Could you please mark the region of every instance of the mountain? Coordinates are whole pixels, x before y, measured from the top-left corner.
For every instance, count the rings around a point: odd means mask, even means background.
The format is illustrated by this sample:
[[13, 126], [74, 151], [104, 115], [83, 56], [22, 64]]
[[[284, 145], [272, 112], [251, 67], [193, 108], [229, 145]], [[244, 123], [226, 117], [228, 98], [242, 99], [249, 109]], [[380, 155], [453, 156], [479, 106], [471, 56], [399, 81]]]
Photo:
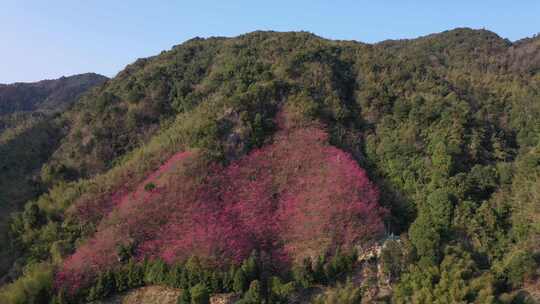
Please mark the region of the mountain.
[[537, 37], [523, 39], [517, 42], [508, 50], [509, 54], [506, 58], [507, 58], [507, 63], [511, 69], [523, 72], [536, 73], [540, 68], [540, 36], [535, 36]]
[[[94, 301], [141, 286], [160, 285], [180, 290], [180, 303], [203, 303], [213, 294], [234, 293], [244, 303], [364, 303], [524, 303], [538, 297], [540, 254], [540, 198], [540, 76], [535, 53], [536, 39], [511, 42], [489, 31], [462, 28], [408, 40], [390, 40], [375, 44], [328, 40], [306, 32], [255, 32], [232, 38], [194, 38], [152, 57], [135, 61], [112, 79], [89, 91], [63, 112], [45, 117], [39, 130], [54, 130], [55, 140], [28, 143], [28, 150], [49, 151], [34, 179], [45, 191], [10, 218], [9, 252], [18, 257], [9, 274], [16, 279], [0, 292], [8, 303], [40, 301], [56, 303]], [[19, 159], [17, 152], [6, 157], [7, 162]], [[19, 133], [11, 133], [14, 140], [22, 138]], [[7, 188], [18, 189], [16, 182]]]
[[[102, 85], [107, 81], [106, 77], [91, 73], [64, 77], [54, 80], [46, 80], [34, 83], [18, 83], [7, 85], [0, 85], [0, 141], [2, 154], [0, 166], [3, 170], [1, 187], [0, 202], [3, 206], [9, 202], [16, 205], [30, 198], [27, 194], [20, 197], [8, 193], [18, 188], [25, 188], [24, 180], [30, 180], [31, 174], [37, 169], [38, 171], [50, 155], [55, 144], [59, 139], [61, 126], [53, 123], [56, 114], [64, 111], [71, 105], [84, 93], [94, 87]], [[13, 175], [19, 173], [20, 178]], [[2, 187], [9, 183], [10, 187]]]
[[27, 111], [50, 112], [63, 110], [77, 99], [83, 93], [95, 86], [102, 84], [109, 79], [104, 76], [93, 73], [87, 73], [51, 80], [45, 80], [33, 83], [0, 84], [0, 115], [4, 115], [16, 112]]
[[[83, 94], [92, 88], [101, 85], [107, 81], [106, 77], [91, 73], [59, 78], [55, 80], [46, 80], [34, 83], [18, 83], [6, 85], [0, 84], [0, 168], [3, 172], [0, 176], [0, 229], [2, 242], [6, 242], [5, 237], [7, 220], [10, 213], [21, 209], [26, 201], [36, 197], [45, 190], [36, 177], [39, 173], [43, 164], [47, 161], [62, 137], [62, 125], [56, 117], [57, 113], [64, 111], [71, 105]], [[6, 263], [12, 259], [2, 256], [2, 263], [0, 263], [0, 273], [5, 271]], [[2, 254], [7, 253], [2, 249]], [[2, 245], [3, 249], [8, 248]]]

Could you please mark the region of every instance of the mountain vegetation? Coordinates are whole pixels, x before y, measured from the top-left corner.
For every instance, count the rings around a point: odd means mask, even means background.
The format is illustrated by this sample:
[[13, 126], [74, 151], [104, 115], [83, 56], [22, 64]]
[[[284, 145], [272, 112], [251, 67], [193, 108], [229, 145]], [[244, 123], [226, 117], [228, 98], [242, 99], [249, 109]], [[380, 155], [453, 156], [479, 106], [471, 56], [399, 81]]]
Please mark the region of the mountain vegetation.
[[[48, 114], [48, 102], [21, 101], [4, 109], [32, 110], [36, 120], [23, 131], [2, 131], [9, 140], [0, 142], [3, 160], [0, 178], [2, 193], [29, 192], [19, 185], [28, 182], [9, 176], [14, 167], [40, 188], [26, 199], [24, 210], [11, 214], [6, 251], [17, 258], [10, 270], [9, 282], [0, 291], [0, 303], [76, 303], [99, 300], [140, 286], [161, 285], [182, 290], [177, 303], [207, 303], [213, 294], [234, 293], [241, 303], [375, 303], [534, 303], [540, 292], [540, 74], [538, 37], [511, 42], [488, 31], [463, 28], [409, 40], [386, 41], [375, 44], [329, 40], [304, 32], [255, 32], [232, 38], [193, 39], [151, 58], [139, 59], [110, 80], [84, 94], [62, 112]], [[380, 255], [365, 259], [366, 248], [383, 243]], [[374, 259], [386, 279], [368, 275]], [[383, 296], [380, 286], [389, 284], [391, 292]]]
[[[34, 83], [18, 83], [7, 85], [0, 84], [0, 168], [1, 172], [0, 177], [0, 241], [6, 244], [7, 223], [11, 212], [20, 211], [26, 201], [35, 198], [48, 189], [38, 178], [41, 168], [47, 161], [58, 145], [63, 135], [65, 124], [59, 114], [71, 106], [80, 96], [93, 87], [103, 84], [108, 78], [93, 73], [89, 73], [52, 80], [46, 80]], [[0, 247], [0, 273], [4, 273], [13, 261], [5, 245]]]
[[31, 111], [48, 112], [64, 109], [77, 99], [82, 93], [95, 86], [104, 83], [108, 78], [104, 76], [93, 73], [87, 73], [51, 80], [45, 80], [33, 83], [0, 84], [0, 115], [10, 114], [16, 112], [27, 112]]

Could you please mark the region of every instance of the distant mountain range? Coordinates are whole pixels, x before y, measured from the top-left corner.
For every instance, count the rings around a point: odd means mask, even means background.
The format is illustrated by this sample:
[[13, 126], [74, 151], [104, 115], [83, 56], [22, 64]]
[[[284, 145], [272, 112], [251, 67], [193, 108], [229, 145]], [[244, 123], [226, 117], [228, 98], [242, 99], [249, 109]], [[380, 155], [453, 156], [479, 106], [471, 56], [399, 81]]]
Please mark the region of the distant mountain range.
[[60, 111], [64, 109], [72, 103], [76, 101], [78, 97], [92, 87], [102, 84], [109, 79], [104, 76], [93, 73], [87, 73], [51, 80], [47, 80], [31, 83], [0, 84], [0, 115], [11, 114], [9, 113], [24, 111], [36, 111], [45, 112]]

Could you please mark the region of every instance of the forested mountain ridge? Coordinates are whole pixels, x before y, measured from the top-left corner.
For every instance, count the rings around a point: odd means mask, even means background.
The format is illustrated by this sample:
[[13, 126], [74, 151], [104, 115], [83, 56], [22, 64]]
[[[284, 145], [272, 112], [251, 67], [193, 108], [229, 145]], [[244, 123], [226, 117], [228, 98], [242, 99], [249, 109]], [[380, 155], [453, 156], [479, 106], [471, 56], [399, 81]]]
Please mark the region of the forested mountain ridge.
[[10, 114], [14, 112], [29, 111], [39, 111], [44, 112], [64, 109], [71, 103], [76, 100], [79, 95], [90, 88], [103, 83], [109, 78], [93, 73], [87, 73], [51, 80], [47, 80], [31, 83], [0, 84], [0, 115]]
[[[63, 129], [63, 123], [57, 118], [57, 114], [69, 108], [83, 93], [96, 86], [102, 85], [108, 78], [92, 73], [64, 77], [54, 80], [46, 80], [33, 83], [17, 83], [6, 85], [0, 83], [0, 169], [2, 173], [0, 177], [0, 239], [2, 243], [6, 243], [5, 237], [7, 220], [11, 212], [21, 210], [25, 201], [34, 198], [47, 189], [36, 178], [39, 174], [42, 166], [47, 161], [62, 137]], [[6, 269], [12, 261], [7, 251], [7, 246], [2, 246], [0, 253], [2, 260], [0, 264], [0, 273], [4, 273]]]
[[[255, 32], [233, 38], [195, 38], [153, 57], [136, 61], [108, 82], [84, 95], [74, 106], [54, 118], [64, 129], [42, 169], [39, 180], [49, 191], [26, 205], [25, 211], [13, 216], [10, 228], [11, 251], [21, 254], [16, 265], [26, 265], [24, 274], [0, 293], [8, 303], [51, 301], [55, 303], [89, 301], [144, 285], [159, 284], [183, 289], [179, 301], [195, 303], [213, 293], [235, 292], [243, 303], [283, 303], [306, 299], [319, 303], [389, 302], [400, 303], [527, 303], [538, 293], [540, 188], [540, 76], [537, 66], [537, 38], [513, 43], [485, 30], [458, 29], [415, 39], [366, 44], [350, 41], [332, 41], [307, 33]], [[357, 258], [358, 251], [375, 242], [383, 242], [390, 233], [400, 236], [386, 240], [378, 260], [384, 278], [368, 276], [369, 265]], [[391, 285], [392, 295], [379, 293], [384, 281]]]

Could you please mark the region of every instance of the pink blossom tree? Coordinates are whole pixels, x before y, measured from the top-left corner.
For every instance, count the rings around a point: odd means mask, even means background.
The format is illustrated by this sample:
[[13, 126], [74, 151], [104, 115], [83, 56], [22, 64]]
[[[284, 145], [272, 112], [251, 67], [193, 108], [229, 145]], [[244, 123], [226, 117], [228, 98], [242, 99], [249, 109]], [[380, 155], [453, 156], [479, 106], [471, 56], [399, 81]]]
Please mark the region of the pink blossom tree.
[[[378, 192], [365, 173], [350, 155], [328, 144], [327, 134], [319, 127], [312, 126], [301, 128], [285, 128], [277, 133], [273, 143], [251, 153], [226, 167], [214, 166], [205, 174], [196, 175], [189, 173], [189, 163], [197, 158], [188, 152], [175, 155], [130, 192], [121, 191], [110, 199], [114, 207], [101, 222], [95, 235], [72, 256], [66, 260], [57, 277], [57, 284], [79, 287], [92, 279], [92, 274], [118, 263], [116, 247], [123, 242], [137, 243], [136, 258], [161, 258], [170, 263], [187, 259], [194, 254], [210, 263], [224, 265], [241, 262], [254, 250], [264, 251], [274, 259], [276, 265], [287, 265], [308, 256], [314, 256], [339, 248], [348, 248], [374, 237], [383, 231], [382, 218], [385, 212], [378, 204]], [[155, 186], [150, 188], [144, 186], [150, 183]]]

